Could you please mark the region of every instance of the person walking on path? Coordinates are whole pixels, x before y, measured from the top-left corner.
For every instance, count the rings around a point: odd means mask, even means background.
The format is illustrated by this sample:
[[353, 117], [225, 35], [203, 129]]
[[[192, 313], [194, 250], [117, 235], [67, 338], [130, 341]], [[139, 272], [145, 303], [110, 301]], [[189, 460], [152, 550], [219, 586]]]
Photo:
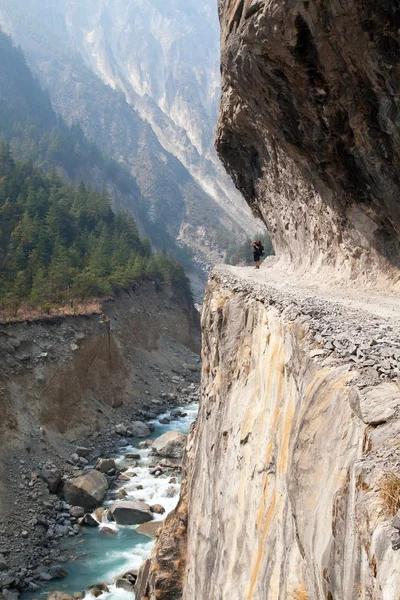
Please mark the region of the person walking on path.
[[262, 244], [260, 240], [256, 240], [251, 243], [251, 247], [253, 248], [253, 256], [255, 264], [255, 268], [258, 269], [260, 268], [260, 260], [263, 255], [264, 251], [263, 245]]

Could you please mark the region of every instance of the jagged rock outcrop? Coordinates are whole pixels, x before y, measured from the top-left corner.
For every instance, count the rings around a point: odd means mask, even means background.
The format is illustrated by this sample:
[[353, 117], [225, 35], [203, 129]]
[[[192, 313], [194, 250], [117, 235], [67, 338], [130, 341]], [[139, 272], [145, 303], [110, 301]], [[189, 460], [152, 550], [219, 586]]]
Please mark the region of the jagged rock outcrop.
[[223, 91], [216, 145], [223, 162], [254, 211], [267, 223], [278, 255], [293, 268], [305, 272], [327, 266], [338, 279], [358, 278], [369, 283], [399, 283], [400, 249], [399, 163], [400, 151], [399, 55], [400, 51], [399, 20], [399, 3], [383, 0], [376, 3], [360, 2], [286, 0], [280, 3], [250, 0], [220, 0]]

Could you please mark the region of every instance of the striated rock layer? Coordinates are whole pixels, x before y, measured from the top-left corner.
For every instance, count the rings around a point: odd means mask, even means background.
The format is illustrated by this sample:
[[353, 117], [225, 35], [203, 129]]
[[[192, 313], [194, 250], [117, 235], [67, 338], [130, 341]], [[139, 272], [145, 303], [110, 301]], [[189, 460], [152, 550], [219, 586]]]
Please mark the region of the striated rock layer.
[[[169, 526], [157, 544], [147, 569], [152, 573], [136, 599], [227, 600], [371, 600], [396, 600], [400, 589], [400, 553], [395, 550], [398, 534], [391, 524], [392, 512], [382, 491], [393, 470], [397, 474], [400, 461], [398, 412], [400, 408], [398, 322], [310, 297], [297, 302], [296, 295], [244, 281], [239, 269], [221, 269], [208, 284], [203, 311], [203, 364], [202, 399], [198, 420], [190, 441], [190, 456], [187, 467], [187, 483], [178, 513], [169, 516]], [[177, 527], [187, 520], [187, 544], [175, 544]], [[333, 343], [326, 339], [329, 316], [347, 335], [333, 333]], [[165, 582], [173, 583], [173, 595]]]
[[338, 0], [299, 1], [219, 0], [221, 28], [223, 91], [216, 147], [228, 171], [252, 208], [267, 223], [278, 255], [295, 269], [316, 270], [326, 266], [337, 279], [358, 278], [366, 283], [399, 282], [400, 250], [399, 162], [400, 150], [400, 66], [399, 3], [386, 0], [375, 2], [342, 2]]
[[[305, 598], [310, 600], [339, 598], [348, 600], [358, 598], [394, 599], [400, 588], [399, 572], [400, 558], [391, 548], [389, 518], [381, 501], [378, 483], [388, 469], [394, 468], [400, 456], [391, 443], [400, 429], [392, 405], [400, 406], [400, 388], [394, 381], [368, 386], [359, 372], [350, 368], [349, 361], [325, 357], [309, 330], [308, 322], [292, 308], [251, 297], [244, 291], [235, 292], [223, 283], [213, 282], [209, 285], [203, 319], [204, 342], [203, 397], [195, 443], [195, 457], [189, 499], [187, 569], [183, 596], [185, 600], [217, 599], [246, 600]], [[371, 422], [381, 426], [373, 430]]]

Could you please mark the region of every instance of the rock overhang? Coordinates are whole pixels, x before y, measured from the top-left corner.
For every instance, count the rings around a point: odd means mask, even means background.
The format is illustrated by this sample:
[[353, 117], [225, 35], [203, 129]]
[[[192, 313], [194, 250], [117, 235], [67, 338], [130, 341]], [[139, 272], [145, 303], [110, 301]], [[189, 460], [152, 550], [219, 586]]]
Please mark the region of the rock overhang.
[[297, 268], [312, 269], [328, 266], [342, 272], [342, 279], [359, 279], [377, 284], [384, 279], [392, 284], [398, 282], [400, 262], [400, 218], [398, 165], [400, 156], [400, 114], [399, 91], [400, 84], [398, 10], [391, 2], [385, 0], [376, 5], [350, 3], [343, 8], [339, 2], [289, 0], [285, 3], [220, 0], [219, 7], [221, 24], [223, 93], [216, 139], [216, 147], [229, 173], [251, 207], [266, 222], [278, 254]]

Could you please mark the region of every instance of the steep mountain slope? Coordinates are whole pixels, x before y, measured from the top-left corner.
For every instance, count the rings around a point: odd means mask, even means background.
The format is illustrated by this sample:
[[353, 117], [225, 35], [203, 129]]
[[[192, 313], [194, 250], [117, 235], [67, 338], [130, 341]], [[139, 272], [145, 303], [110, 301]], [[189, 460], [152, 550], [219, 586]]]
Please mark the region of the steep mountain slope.
[[145, 2], [138, 0], [128, 3], [120, 1], [98, 3], [93, 1], [85, 2], [66, 0], [62, 4], [68, 30], [75, 40], [80, 51], [95, 72], [113, 87], [124, 91], [128, 100], [151, 125], [162, 145], [179, 159], [207, 192], [222, 206], [229, 205], [229, 211], [240, 223], [245, 217], [239, 198], [226, 175], [221, 168], [212, 144], [220, 93], [219, 60], [219, 25], [214, 0], [206, 0], [200, 4], [192, 0], [175, 0], [171, 2]]
[[[182, 156], [175, 151], [176, 156], [170, 151], [181, 145], [172, 141], [177, 137], [163, 121], [159, 127], [170, 144], [156, 137], [160, 133], [143, 119], [142, 102], [132, 87], [128, 89], [121, 78], [114, 81], [94, 65], [99, 54], [99, 47], [88, 46], [84, 40], [91, 39], [89, 17], [97, 19], [98, 12], [95, 6], [74, 2], [58, 3], [48, 0], [44, 3], [31, 0], [22, 7], [17, 0], [0, 0], [0, 24], [21, 44], [37, 74], [48, 88], [54, 106], [69, 123], [79, 123], [87, 136], [120, 161], [127, 165], [134, 176], [147, 205], [147, 216], [160, 227], [167, 228], [170, 234], [187, 242], [198, 251], [212, 258], [220, 257], [220, 250], [232, 240], [232, 234], [239, 235], [259, 228], [243, 207], [237, 211], [227, 206], [226, 199], [219, 206], [211, 195], [205, 191], [207, 178], [199, 170], [196, 180], [181, 161]], [[114, 10], [110, 13], [104, 12], [97, 27], [113, 31], [120, 22], [140, 31], [139, 23]], [[112, 42], [104, 42], [102, 47], [107, 56], [98, 63], [114, 64], [114, 59], [106, 52]], [[210, 146], [213, 119], [210, 115], [205, 135]], [[128, 60], [126, 48], [121, 54], [118, 74]], [[186, 162], [195, 165], [200, 161], [193, 154]], [[160, 62], [156, 61], [148, 66], [152, 74]], [[204, 115], [198, 121], [197, 130], [206, 123]], [[193, 103], [192, 113], [200, 111], [199, 104]], [[141, 115], [128, 102], [138, 106]], [[101, 75], [108, 85], [95, 74], [94, 70]], [[215, 106], [209, 112], [215, 116]], [[217, 173], [211, 178], [217, 182]], [[132, 13], [139, 15], [139, 8]], [[109, 3], [103, 3], [105, 11]], [[186, 89], [180, 84], [179, 89]]]
[[34, 76], [27, 65], [22, 51], [14, 46], [10, 37], [0, 31], [0, 50], [2, 58], [0, 65], [0, 133], [10, 144], [14, 157], [26, 161], [31, 161], [47, 171], [55, 166], [68, 180], [76, 182], [84, 181], [100, 191], [106, 188], [112, 199], [116, 209], [129, 207], [143, 230], [144, 226], [140, 218], [142, 198], [138, 186], [126, 169], [105, 155], [91, 142], [85, 137], [82, 129], [76, 126], [70, 128], [54, 111], [48, 94], [42, 88], [39, 82]]

